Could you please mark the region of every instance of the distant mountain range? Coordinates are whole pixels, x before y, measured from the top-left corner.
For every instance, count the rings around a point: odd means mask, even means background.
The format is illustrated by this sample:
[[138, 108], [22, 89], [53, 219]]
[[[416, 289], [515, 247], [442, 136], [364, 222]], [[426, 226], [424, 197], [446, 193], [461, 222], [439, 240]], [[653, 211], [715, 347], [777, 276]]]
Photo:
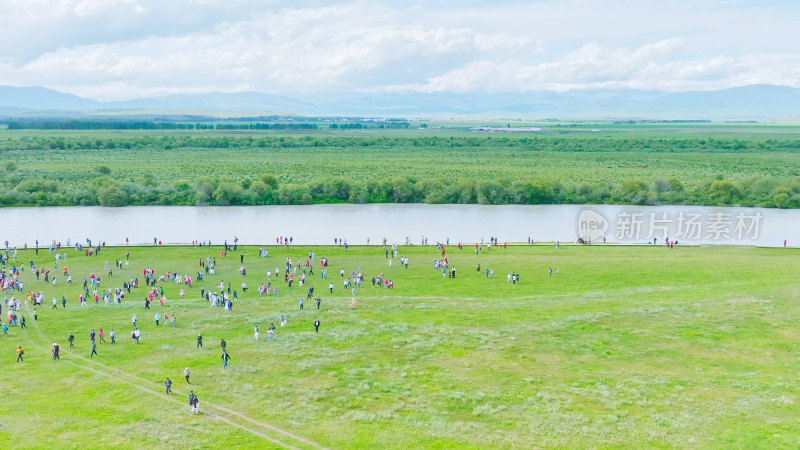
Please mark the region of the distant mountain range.
[[588, 91], [505, 93], [495, 94], [419, 93], [329, 95], [302, 100], [254, 92], [190, 94], [180, 94], [115, 102], [100, 102], [40, 87], [20, 87], [0, 86], [0, 117], [76, 117], [103, 114], [135, 114], [139, 111], [247, 112], [269, 114], [294, 114], [310, 116], [429, 117], [483, 117], [545, 119], [618, 119], [625, 118], [690, 120], [695, 119], [740, 120], [800, 117], [800, 89], [774, 85], [750, 85], [722, 90], [675, 93], [634, 90], [592, 90]]

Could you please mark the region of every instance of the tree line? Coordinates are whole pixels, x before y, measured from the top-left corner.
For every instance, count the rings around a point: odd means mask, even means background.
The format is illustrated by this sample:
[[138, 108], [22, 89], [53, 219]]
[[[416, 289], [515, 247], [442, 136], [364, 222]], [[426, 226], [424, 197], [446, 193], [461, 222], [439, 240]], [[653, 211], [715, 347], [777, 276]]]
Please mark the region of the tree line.
[[62, 186], [57, 181], [41, 179], [24, 179], [13, 188], [0, 191], [0, 206], [38, 205], [43, 206], [88, 205], [114, 206], [143, 205], [287, 205], [323, 203], [420, 203], [443, 204], [616, 204], [635, 205], [684, 204], [718, 206], [740, 205], [785, 208], [800, 208], [800, 180], [782, 182], [770, 177], [756, 177], [740, 182], [717, 177], [707, 180], [695, 189], [686, 189], [678, 179], [633, 179], [618, 183], [569, 183], [541, 178], [514, 181], [434, 178], [418, 180], [400, 176], [384, 180], [365, 181], [346, 177], [330, 177], [305, 183], [280, 183], [274, 175], [266, 174], [256, 177], [247, 176], [238, 181], [205, 176], [197, 178], [194, 182], [182, 181], [160, 184], [151, 180], [139, 183], [116, 179], [105, 165], [95, 168], [95, 177], [85, 186], [73, 184]]

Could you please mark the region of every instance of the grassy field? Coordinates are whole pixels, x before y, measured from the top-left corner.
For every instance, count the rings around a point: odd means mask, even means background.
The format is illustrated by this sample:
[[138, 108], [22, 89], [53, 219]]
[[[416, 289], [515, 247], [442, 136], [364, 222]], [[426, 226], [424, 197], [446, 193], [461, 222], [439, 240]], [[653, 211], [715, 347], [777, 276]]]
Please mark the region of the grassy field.
[[479, 134], [468, 131], [474, 123], [431, 123], [445, 128], [397, 130], [377, 129], [355, 130], [253, 131], [74, 131], [0, 130], [0, 154], [5, 159], [0, 171], [0, 206], [25, 205], [202, 205], [299, 204], [341, 202], [532, 204], [663, 204], [730, 205], [800, 208], [800, 126], [788, 125], [732, 124], [545, 124], [542, 133]]
[[[269, 258], [259, 258], [257, 248], [243, 247], [221, 259], [218, 247], [131, 247], [130, 265], [106, 277], [104, 260], [124, 259], [125, 248], [105, 248], [93, 258], [68, 248], [66, 264], [77, 283], [69, 286], [61, 276], [56, 287], [36, 280], [28, 266], [21, 276], [25, 291], [44, 292], [45, 302], [34, 322], [32, 310], [24, 312], [29, 328], [13, 327], [0, 341], [5, 396], [0, 404], [0, 440], [4, 447], [95, 448], [329, 447], [334, 448], [728, 447], [795, 448], [800, 444], [800, 388], [797, 383], [800, 352], [800, 286], [795, 278], [800, 266], [797, 250], [733, 247], [514, 246], [486, 249], [447, 247], [450, 265], [457, 268], [456, 279], [444, 278], [431, 264], [440, 254], [434, 246], [399, 247], [399, 255], [411, 259], [407, 270], [394, 259], [391, 268], [381, 246], [269, 248]], [[167, 303], [144, 312], [144, 267], [157, 272], [197, 273], [199, 258], [216, 257], [216, 273], [201, 285], [212, 290], [223, 280], [240, 293], [232, 311], [210, 307], [194, 285], [182, 301], [177, 294], [182, 286], [163, 281]], [[330, 261], [328, 276], [336, 288], [331, 295], [317, 265], [304, 288], [277, 280], [278, 297], [258, 296], [256, 286], [289, 257], [303, 261], [310, 250]], [[142, 283], [120, 304], [79, 306], [80, 281], [94, 271], [106, 289], [136, 276]], [[357, 306], [352, 308], [350, 291], [343, 288], [339, 268], [349, 272], [361, 267], [368, 283], [356, 291]], [[53, 268], [54, 258], [49, 251], [19, 251], [16, 264]], [[97, 356], [90, 358], [89, 331], [115, 329], [118, 344], [99, 343]], [[302, 312], [297, 305], [310, 285], [322, 299], [321, 310], [310, 300]], [[154, 312], [177, 316], [177, 328], [154, 326]], [[202, 414], [191, 416], [186, 398], [190, 387], [199, 395]], [[394, 282], [395, 289], [373, 288], [368, 281], [382, 272]], [[267, 327], [285, 313], [288, 327], [278, 327], [274, 341], [266, 342]], [[248, 294], [241, 294], [239, 254], [246, 255]], [[230, 368], [222, 369], [218, 342], [224, 337], [231, 355]], [[141, 344], [132, 343], [130, 318], [137, 313], [142, 336]], [[62, 360], [52, 362], [49, 351], [53, 341], [62, 344]], [[67, 307], [51, 310], [51, 298], [67, 296]], [[165, 377], [174, 380], [174, 396], [163, 395]], [[26, 349], [24, 363], [14, 363], [17, 344]], [[477, 265], [496, 271], [493, 280], [476, 271]], [[509, 271], [521, 274], [518, 285], [505, 281]], [[191, 387], [183, 379], [183, 368], [192, 368]], [[68, 348], [67, 333], [76, 335], [76, 348]], [[204, 349], [194, 345], [197, 333], [204, 334]], [[253, 326], [259, 325], [262, 339], [254, 341]], [[318, 317], [322, 324], [317, 334], [311, 324]]]

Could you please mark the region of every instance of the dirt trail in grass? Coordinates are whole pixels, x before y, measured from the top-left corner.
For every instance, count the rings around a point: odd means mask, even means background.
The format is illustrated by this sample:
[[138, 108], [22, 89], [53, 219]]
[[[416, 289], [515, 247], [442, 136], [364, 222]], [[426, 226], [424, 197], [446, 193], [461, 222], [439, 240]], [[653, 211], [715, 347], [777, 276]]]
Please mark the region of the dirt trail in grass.
[[[286, 448], [295, 449], [306, 447], [319, 448], [324, 448], [317, 443], [302, 437], [282, 428], [259, 421], [239, 412], [222, 406], [216, 405], [208, 401], [202, 402], [206, 414], [259, 437]], [[96, 373], [139, 390], [183, 405], [185, 402], [174, 396], [167, 395], [159, 390], [152, 389], [148, 387], [152, 382], [136, 375], [106, 365], [94, 360], [70, 353], [70, 356], [94, 366], [82, 365], [67, 359], [61, 360], [65, 363]], [[269, 430], [269, 434], [259, 431], [226, 418], [223, 413], [237, 417], [265, 430]], [[42, 341], [36, 339], [36, 344], [46, 355], [49, 351], [47, 345], [42, 345]], [[48, 342], [47, 337], [38, 327], [35, 321], [33, 327], [41, 338]], [[172, 389], [176, 395], [188, 395], [177, 389]], [[295, 441], [294, 445], [284, 441]]]

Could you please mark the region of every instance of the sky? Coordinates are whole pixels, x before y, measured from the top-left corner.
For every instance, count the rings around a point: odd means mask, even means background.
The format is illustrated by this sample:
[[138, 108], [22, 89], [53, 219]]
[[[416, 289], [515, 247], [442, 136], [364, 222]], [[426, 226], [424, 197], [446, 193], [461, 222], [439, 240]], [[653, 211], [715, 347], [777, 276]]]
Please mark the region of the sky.
[[721, 89], [752, 84], [772, 84], [800, 87], [800, 2], [792, 0], [643, 0], [415, 1], [143, 0], [0, 0], [0, 85], [46, 87], [92, 99], [108, 101], [182, 93], [254, 91], [300, 98], [379, 93], [504, 93], [601, 89], [636, 89], [674, 92]]

